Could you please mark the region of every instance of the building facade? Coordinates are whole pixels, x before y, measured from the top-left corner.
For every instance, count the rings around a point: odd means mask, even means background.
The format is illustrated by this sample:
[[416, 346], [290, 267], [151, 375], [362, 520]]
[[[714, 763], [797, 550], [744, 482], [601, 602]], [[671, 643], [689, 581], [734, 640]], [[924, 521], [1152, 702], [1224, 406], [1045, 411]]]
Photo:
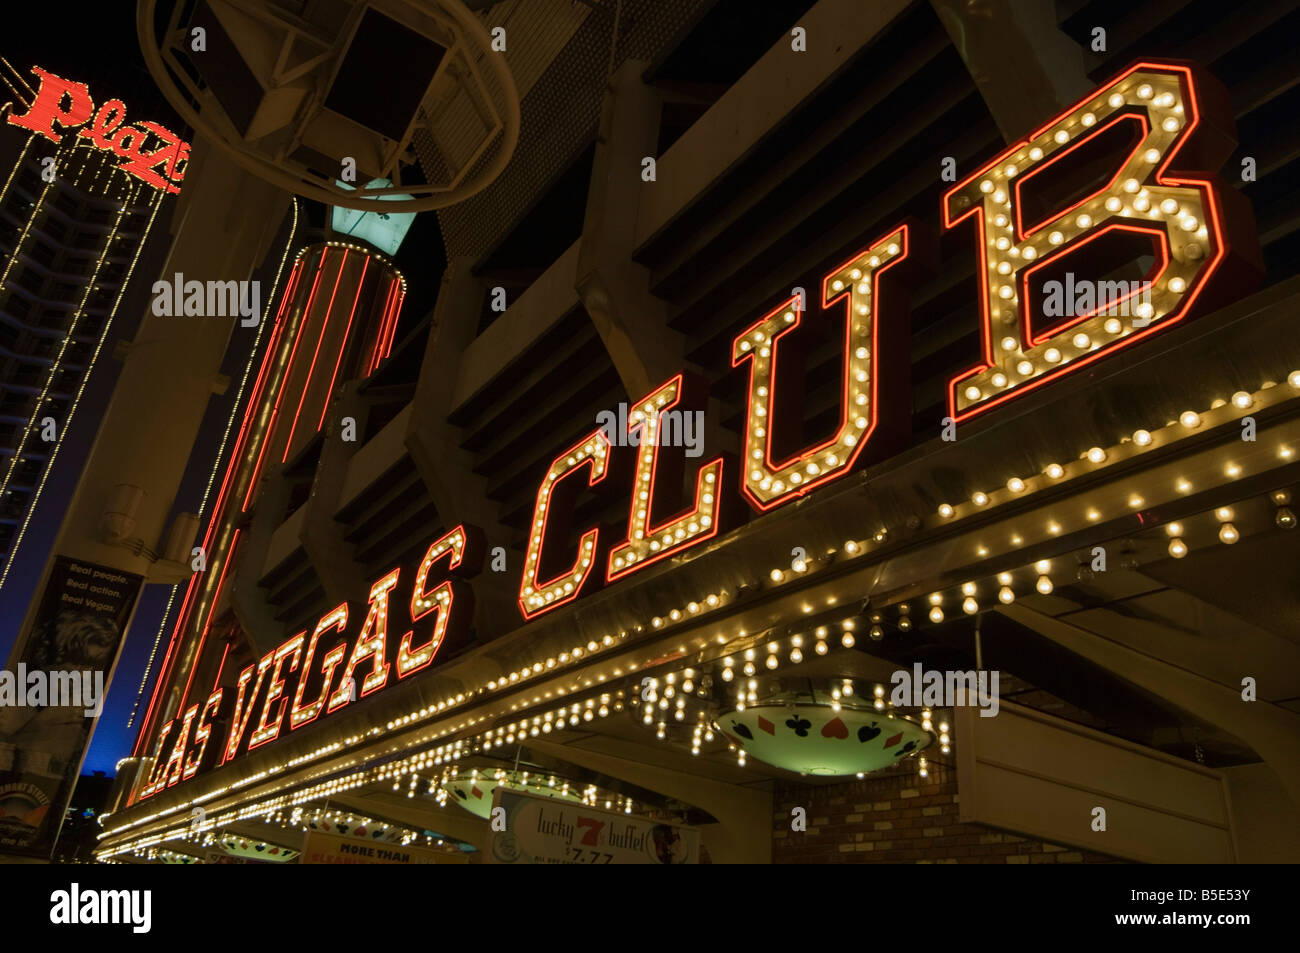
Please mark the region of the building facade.
[[[945, 2], [819, 0], [739, 42], [725, 4], [694, 10], [637, 58], [614, 51], [596, 80], [601, 106], [557, 165], [546, 103], [583, 100], [593, 82], [559, 52], [522, 98], [524, 124], [511, 173], [441, 220], [450, 260], [429, 325], [329, 390], [317, 433], [250, 469], [239, 450], [229, 473], [242, 504], [221, 554], [191, 586], [203, 611], [177, 627], [101, 839], [100, 860], [194, 859], [214, 848], [297, 859], [305, 835], [366, 830], [446, 858], [510, 862], [529, 849], [492, 821], [536, 802], [653, 823], [659, 861], [1237, 862], [1295, 860], [1298, 806], [1294, 491], [1300, 434], [1300, 346], [1287, 328], [1297, 291], [1293, 152], [1276, 129], [1297, 96], [1285, 76], [1288, 10], [1246, 20], [1225, 10], [1185, 17], [1170, 3], [1144, 19], [1102, 3], [1070, 3], [1036, 17], [1007, 2], [987, 21]], [[290, 288], [262, 374], [283, 376], [309, 303]], [[258, 388], [244, 419], [269, 425], [288, 390]], [[630, 4], [633, 23], [651, 23], [652, 5]], [[722, 63], [700, 54], [732, 42]]]

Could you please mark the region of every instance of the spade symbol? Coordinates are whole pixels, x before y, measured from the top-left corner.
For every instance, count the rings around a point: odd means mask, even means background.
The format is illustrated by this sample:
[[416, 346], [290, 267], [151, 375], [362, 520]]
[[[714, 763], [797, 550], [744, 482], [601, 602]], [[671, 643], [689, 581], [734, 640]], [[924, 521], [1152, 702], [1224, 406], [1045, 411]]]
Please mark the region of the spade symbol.
[[754, 740], [750, 730], [746, 725], [734, 722], [731, 725], [732, 730], [737, 734], [748, 740]]
[[877, 737], [880, 733], [880, 729], [873, 723], [872, 725], [859, 728], [858, 733], [858, 738], [861, 743], [865, 743], [870, 741]]

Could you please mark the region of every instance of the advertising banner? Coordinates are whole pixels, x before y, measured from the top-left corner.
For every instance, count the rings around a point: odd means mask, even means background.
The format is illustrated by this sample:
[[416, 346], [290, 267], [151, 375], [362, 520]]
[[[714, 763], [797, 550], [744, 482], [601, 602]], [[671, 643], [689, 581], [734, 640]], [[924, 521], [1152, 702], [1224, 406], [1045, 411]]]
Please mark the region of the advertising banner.
[[57, 556], [31, 627], [15, 646], [9, 667], [0, 671], [0, 853], [50, 856], [96, 719], [101, 712], [111, 671], [143, 581], [141, 576]]
[[697, 829], [594, 809], [555, 799], [534, 796], [498, 787], [494, 799], [493, 816], [498, 817], [496, 807], [504, 808], [505, 830], [492, 832], [486, 859], [491, 863], [526, 864], [699, 864], [700, 836]]
[[310, 831], [305, 836], [303, 850], [298, 862], [302, 864], [373, 864], [386, 865], [447, 864], [468, 864], [468, 855], [461, 853], [453, 853], [392, 843], [377, 842], [371, 843], [361, 839]]

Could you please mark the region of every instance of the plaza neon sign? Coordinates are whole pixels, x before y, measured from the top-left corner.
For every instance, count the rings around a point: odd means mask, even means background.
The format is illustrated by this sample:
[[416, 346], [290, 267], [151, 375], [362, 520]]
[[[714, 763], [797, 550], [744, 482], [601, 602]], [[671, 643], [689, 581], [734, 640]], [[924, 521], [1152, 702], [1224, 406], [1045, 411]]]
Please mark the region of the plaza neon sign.
[[66, 132], [77, 128], [76, 137], [89, 141], [95, 148], [116, 155], [122, 171], [157, 189], [177, 194], [188, 161], [190, 145], [159, 124], [149, 121], [125, 124], [126, 106], [120, 99], [109, 99], [96, 108], [86, 84], [64, 79], [39, 67], [33, 67], [39, 86], [27, 112], [6, 117], [8, 123], [31, 131], [56, 144], [62, 143]]
[[[945, 230], [973, 219], [978, 243], [983, 363], [949, 382], [949, 412], [962, 421], [1075, 371], [1187, 318], [1195, 301], [1225, 301], [1254, 272], [1258, 252], [1248, 212], [1235, 192], [1205, 173], [1177, 175], [1173, 166], [1216, 169], [1234, 148], [1225, 92], [1214, 81], [1187, 64], [1139, 63], [952, 187], [941, 201]], [[731, 365], [749, 371], [743, 460], [729, 463], [721, 456], [697, 463], [693, 481], [684, 477], [685, 455], [661, 446], [656, 434], [665, 413], [703, 408], [708, 394], [701, 380], [680, 373], [632, 404], [626, 425], [635, 454], [598, 427], [558, 455], [548, 468], [536, 496], [518, 595], [519, 613], [528, 621], [714, 537], [735, 520], [742, 498], [754, 511], [768, 512], [849, 474], [870, 444], [908, 418], [905, 290], [926, 256], [923, 227], [909, 221], [889, 230], [824, 275], [821, 298], [823, 312], [845, 314], [838, 425], [829, 438], [774, 460], [773, 431], [796, 404], [778, 383], [777, 359], [789, 360], [787, 335], [804, 319], [803, 302], [792, 296], [734, 338]], [[440, 647], [460, 640], [472, 616], [472, 594], [462, 582], [483, 568], [479, 530], [461, 524], [430, 546], [409, 585], [398, 568], [375, 581], [355, 636], [320, 652], [323, 637], [347, 632], [349, 607], [342, 604], [239, 673], [222, 761], [276, 739], [287, 722], [290, 732], [432, 665]], [[1145, 236], [1158, 245], [1150, 301], [1133, 313], [1086, 312], [1046, 327], [1030, 277], [1094, 246], [1097, 239], [1113, 231]], [[1027, 218], [1023, 189], [1123, 122], [1137, 135], [1103, 189], [1070, 201], [1065, 211]], [[144, 798], [199, 771], [224, 688], [161, 727], [158, 764], [140, 796]], [[596, 525], [578, 529], [575, 548], [570, 530], [579, 493], [631, 487], [624, 537]], [[298, 672], [291, 703], [284, 674]], [[446, 579], [433, 583], [434, 567], [445, 568]]]

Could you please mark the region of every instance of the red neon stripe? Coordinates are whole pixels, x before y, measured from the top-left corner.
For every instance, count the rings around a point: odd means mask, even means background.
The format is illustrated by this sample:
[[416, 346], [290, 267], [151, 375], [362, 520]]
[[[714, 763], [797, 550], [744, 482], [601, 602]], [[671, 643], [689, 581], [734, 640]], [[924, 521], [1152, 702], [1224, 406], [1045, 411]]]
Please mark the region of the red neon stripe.
[[332, 308], [346, 263], [346, 259], [349, 252], [345, 249], [343, 260], [339, 266], [337, 278], [324, 314], [323, 323], [307, 376], [301, 389], [300, 400], [287, 438], [282, 462], [286, 461], [291, 450], [295, 431], [302, 412], [314, 372], [314, 368], [317, 360], [332, 317]]
[[224, 670], [224, 665], [229, 653], [231, 642], [227, 639], [224, 649], [221, 660], [218, 667], [212, 688], [212, 692], [215, 692], [220, 682], [221, 676]]
[[[303, 271], [303, 260], [295, 261], [277, 316], [273, 336], [263, 360], [254, 391], [246, 408], [234, 451], [227, 465], [227, 469], [213, 514], [204, 535], [204, 549], [208, 549], [218, 522], [224, 512], [224, 506], [232, 475], [236, 471], [275, 348], [284, 327], [280, 320], [292, 299]], [[151, 730], [153, 713], [158, 699], [168, 680], [169, 666], [178, 636], [188, 622], [188, 612], [199, 577], [192, 576], [183, 601], [145, 717], [133, 751], [133, 756], [139, 756], [141, 747]]]
[[205, 545], [208, 543], [217, 519], [224, 515], [227, 494], [233, 477], [237, 472], [258, 407], [273, 359], [285, 326], [281, 320], [297, 288], [297, 284], [302, 272], [301, 262], [296, 262], [275, 320], [272, 337], [265, 353], [253, 391], [246, 406], [234, 450], [227, 464], [227, 469], [213, 514], [213, 519], [205, 536]]
[[393, 309], [391, 325], [388, 331], [384, 357], [390, 354], [402, 305], [405, 297], [405, 292], [401, 292]]
[[222, 568], [208, 612], [208, 616], [203, 620], [203, 627], [180, 703], [178, 710], [184, 711], [185, 705], [192, 682], [202, 657], [202, 650], [211, 626], [211, 616], [218, 605], [227, 574], [231, 564], [238, 542], [240, 530], [236, 530], [223, 561]]
[[291, 373], [298, 345], [301, 340], [303, 327], [307, 322], [329, 250], [326, 247], [318, 265], [316, 275], [304, 312], [303, 319], [299, 326], [276, 400], [254, 471], [241, 509], [247, 510], [257, 484], [257, 479], [279, 415], [280, 404], [284, 397], [285, 389], [283, 385]]
[[395, 283], [390, 283], [381, 312], [380, 319], [375, 331], [371, 355], [367, 365], [366, 376], [370, 376], [377, 367], [381, 357], [383, 332], [392, 299], [396, 289]]
[[364, 261], [362, 274], [359, 280], [357, 292], [350, 312], [347, 326], [338, 353], [335, 366], [323, 404], [320, 420], [317, 427], [318, 433], [323, 427], [324, 421], [330, 400], [341, 364], [342, 358], [346, 350], [351, 328], [359, 299], [364, 283], [365, 274], [368, 269], [370, 259], [367, 255]]

